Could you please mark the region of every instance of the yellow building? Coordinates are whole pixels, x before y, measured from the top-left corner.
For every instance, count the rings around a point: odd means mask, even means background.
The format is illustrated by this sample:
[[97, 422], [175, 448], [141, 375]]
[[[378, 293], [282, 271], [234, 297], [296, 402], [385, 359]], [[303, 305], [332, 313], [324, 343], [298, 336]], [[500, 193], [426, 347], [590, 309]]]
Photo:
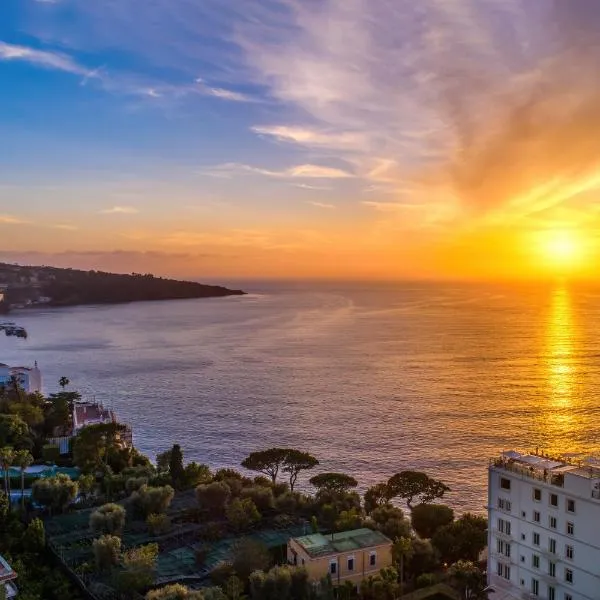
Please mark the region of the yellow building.
[[289, 564], [304, 566], [307, 570], [311, 581], [318, 581], [329, 574], [334, 584], [338, 585], [347, 581], [358, 584], [365, 578], [378, 573], [381, 568], [392, 566], [392, 541], [378, 531], [364, 528], [327, 535], [315, 534], [289, 539], [287, 552]]

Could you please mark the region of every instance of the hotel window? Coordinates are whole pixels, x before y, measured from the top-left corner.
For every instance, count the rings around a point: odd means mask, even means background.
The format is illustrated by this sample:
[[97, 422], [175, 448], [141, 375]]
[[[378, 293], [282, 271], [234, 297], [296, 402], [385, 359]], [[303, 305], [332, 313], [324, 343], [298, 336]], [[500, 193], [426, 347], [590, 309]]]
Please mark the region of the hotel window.
[[548, 600], [556, 600], [556, 597], [555, 588], [551, 586], [548, 586]]
[[522, 518], [526, 518], [526, 512], [524, 511], [522, 511]]
[[565, 554], [567, 559], [573, 560], [574, 554], [574, 549], [572, 545], [566, 545], [565, 550]]
[[549, 527], [553, 529], [556, 529], [557, 527], [557, 521], [556, 517], [550, 517], [549, 520]]
[[572, 596], [570, 595], [572, 594], [565, 593], [564, 598], [564, 600], [573, 600]]
[[503, 576], [503, 564], [499, 562], [497, 564], [497, 575], [501, 577]]
[[508, 500], [506, 500], [505, 503], [505, 509], [507, 512], [511, 512], [511, 502]]
[[549, 565], [549, 569], [548, 573], [551, 577], [555, 577], [556, 575], [556, 563], [552, 562], [549, 562], [548, 567]]
[[572, 570], [567, 568], [566, 570], [565, 568], [565, 581], [572, 584], [573, 582], [573, 572]]
[[506, 543], [505, 545], [505, 549], [504, 553], [507, 558], [510, 558], [511, 554], [511, 545], [510, 543]]
[[567, 512], [574, 513], [575, 513], [575, 501], [571, 499], [568, 499], [567, 502]]
[[533, 544], [537, 546], [541, 545], [540, 544], [540, 534], [534, 532], [533, 535]]
[[540, 522], [540, 512], [538, 511], [534, 511], [533, 514], [533, 518], [534, 522]]
[[504, 571], [503, 576], [506, 580], [510, 580], [511, 575], [510, 566], [508, 565], [504, 565]]
[[549, 540], [549, 552], [553, 554], [556, 554], [556, 540], [551, 538]]
[[505, 532], [507, 535], [511, 535], [511, 523], [508, 521], [506, 521], [505, 524]]
[[540, 566], [540, 559], [539, 555], [533, 554], [532, 557], [532, 566], [535, 568], [539, 568]]
[[535, 488], [533, 490], [533, 499], [536, 501], [541, 501], [542, 495], [541, 489]]
[[502, 498], [498, 498], [498, 508], [502, 510], [504, 509], [505, 504], [505, 500]]
[[504, 541], [499, 539], [497, 541], [497, 552], [500, 554], [504, 554]]
[[335, 559], [330, 561], [330, 574], [335, 575], [337, 572], [337, 562]]
[[556, 494], [550, 494], [549, 502], [551, 506], [556, 507], [558, 507], [558, 495]]
[[521, 539], [524, 540], [526, 540], [526, 536], [523, 532], [521, 535]]
[[376, 552], [372, 551], [369, 556], [369, 565], [371, 566], [375, 566], [376, 564]]
[[511, 483], [510, 479], [505, 478], [501, 478], [500, 481], [500, 487], [505, 490], [510, 490], [511, 488]]
[[352, 556], [353, 557], [348, 557], [347, 562], [347, 570], [350, 571], [354, 571], [354, 557]]
[[574, 535], [574, 525], [572, 522], [568, 522], [567, 525], [566, 530], [567, 528], [567, 535]]
[[531, 587], [531, 591], [532, 595], [537, 596], [539, 595], [539, 581], [536, 579], [532, 579], [531, 583], [532, 583]]
[[520, 559], [522, 563], [524, 563], [526, 559], [525, 560], [525, 556], [521, 555]]

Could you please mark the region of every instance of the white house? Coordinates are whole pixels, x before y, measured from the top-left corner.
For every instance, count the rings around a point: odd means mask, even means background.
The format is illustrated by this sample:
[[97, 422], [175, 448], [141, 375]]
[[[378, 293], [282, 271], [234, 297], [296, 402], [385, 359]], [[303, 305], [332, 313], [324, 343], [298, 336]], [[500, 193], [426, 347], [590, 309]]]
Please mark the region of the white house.
[[42, 392], [42, 376], [36, 361], [34, 367], [11, 367], [0, 362], [0, 387], [8, 387], [11, 383], [13, 377], [16, 377], [21, 388], [27, 393]]
[[490, 462], [488, 496], [488, 584], [495, 589], [494, 600], [596, 600], [600, 599], [600, 469], [592, 464], [576, 463], [563, 459], [550, 457], [537, 452], [530, 454], [510, 450]]

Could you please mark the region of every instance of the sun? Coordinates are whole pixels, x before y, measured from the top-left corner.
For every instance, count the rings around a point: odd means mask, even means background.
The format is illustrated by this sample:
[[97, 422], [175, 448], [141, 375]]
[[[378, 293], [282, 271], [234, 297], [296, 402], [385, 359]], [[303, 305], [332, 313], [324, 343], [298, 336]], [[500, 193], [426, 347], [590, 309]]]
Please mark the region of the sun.
[[549, 231], [544, 233], [540, 236], [539, 245], [539, 250], [544, 260], [548, 266], [558, 268], [562, 270], [575, 267], [581, 262], [583, 251], [583, 245], [581, 237], [574, 231]]

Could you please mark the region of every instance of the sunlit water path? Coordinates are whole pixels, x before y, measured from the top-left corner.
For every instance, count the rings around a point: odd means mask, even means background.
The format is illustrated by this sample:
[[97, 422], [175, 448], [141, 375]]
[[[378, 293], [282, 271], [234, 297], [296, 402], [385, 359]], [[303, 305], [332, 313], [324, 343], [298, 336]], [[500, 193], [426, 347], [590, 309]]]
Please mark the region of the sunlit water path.
[[247, 297], [20, 312], [10, 317], [26, 327], [30, 337], [25, 341], [0, 336], [0, 362], [28, 364], [37, 359], [44, 374], [47, 391], [53, 391], [60, 376], [67, 375], [83, 394], [113, 405], [121, 418], [133, 424], [136, 444], [151, 456], [179, 441], [188, 457], [217, 466], [236, 466], [248, 451], [272, 445], [288, 445], [308, 449], [318, 456], [324, 469], [352, 472], [364, 487], [405, 468], [423, 469], [443, 479], [453, 488], [448, 500], [459, 509], [482, 510], [485, 500], [487, 458], [512, 446], [586, 455], [600, 451], [600, 296], [597, 291], [562, 285], [532, 287], [465, 285], [244, 285], [253, 293]]

